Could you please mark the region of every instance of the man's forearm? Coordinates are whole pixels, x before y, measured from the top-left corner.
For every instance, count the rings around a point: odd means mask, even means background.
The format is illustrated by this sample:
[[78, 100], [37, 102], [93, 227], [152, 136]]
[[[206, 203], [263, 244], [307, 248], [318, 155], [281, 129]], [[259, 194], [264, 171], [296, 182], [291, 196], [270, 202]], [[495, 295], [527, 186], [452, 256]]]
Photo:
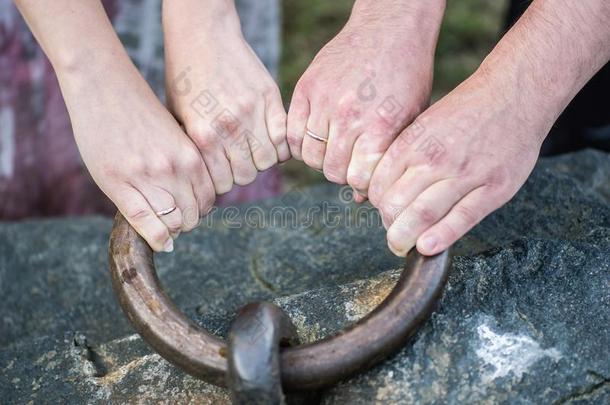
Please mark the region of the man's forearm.
[[350, 19], [350, 23], [361, 24], [377, 20], [383, 20], [384, 24], [395, 34], [396, 38], [388, 38], [395, 46], [400, 47], [404, 42], [410, 49], [415, 45], [411, 37], [415, 31], [418, 35], [417, 45], [424, 49], [428, 49], [434, 53], [447, 0], [355, 0]]
[[516, 95], [527, 113], [526, 119], [537, 119], [536, 115], [544, 115], [550, 123], [554, 122], [566, 106], [584, 85], [610, 58], [610, 3], [606, 0], [585, 0], [581, 1], [561, 0], [535, 0], [522, 17], [500, 42], [483, 63], [479, 71], [506, 88], [508, 94]]

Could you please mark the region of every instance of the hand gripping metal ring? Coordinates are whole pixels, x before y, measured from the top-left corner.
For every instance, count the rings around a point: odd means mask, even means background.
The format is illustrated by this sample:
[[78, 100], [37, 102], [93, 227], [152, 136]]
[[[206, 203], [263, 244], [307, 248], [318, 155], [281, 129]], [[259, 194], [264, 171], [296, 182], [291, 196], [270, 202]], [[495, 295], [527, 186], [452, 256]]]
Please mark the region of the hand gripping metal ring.
[[[432, 257], [422, 257], [414, 249], [407, 256], [404, 269], [397, 284], [388, 296], [375, 310], [353, 325], [338, 334], [313, 343], [285, 348], [281, 352], [281, 368], [283, 386], [288, 391], [312, 390], [331, 385], [373, 365], [404, 345], [431, 313], [445, 285], [448, 271], [449, 256], [447, 251]], [[227, 362], [227, 345], [223, 340], [208, 333], [186, 317], [175, 305], [161, 288], [155, 269], [152, 250], [121, 215], [117, 214], [110, 239], [109, 260], [113, 287], [121, 307], [132, 324], [145, 341], [164, 358], [195, 377], [220, 386], [226, 386]]]

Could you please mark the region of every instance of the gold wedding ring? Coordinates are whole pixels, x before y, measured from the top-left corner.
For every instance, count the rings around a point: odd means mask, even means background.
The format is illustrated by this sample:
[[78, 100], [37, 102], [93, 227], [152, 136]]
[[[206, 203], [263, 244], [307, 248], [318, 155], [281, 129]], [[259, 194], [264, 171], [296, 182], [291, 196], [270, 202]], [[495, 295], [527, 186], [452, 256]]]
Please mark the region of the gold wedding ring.
[[159, 217], [164, 216], [170, 214], [176, 210], [178, 208], [175, 206], [172, 207], [155, 213]]
[[308, 129], [306, 129], [306, 134], [312, 138], [318, 141], [326, 143], [329, 141], [327, 139], [316, 134], [310, 130]]

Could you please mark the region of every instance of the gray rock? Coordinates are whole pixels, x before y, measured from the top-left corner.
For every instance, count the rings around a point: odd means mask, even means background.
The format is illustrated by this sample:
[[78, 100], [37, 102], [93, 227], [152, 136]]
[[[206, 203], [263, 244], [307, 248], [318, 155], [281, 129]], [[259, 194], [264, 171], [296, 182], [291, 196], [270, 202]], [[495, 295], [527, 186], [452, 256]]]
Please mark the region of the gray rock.
[[[608, 403], [610, 396], [610, 163], [609, 155], [587, 151], [542, 161], [519, 194], [456, 244], [449, 282], [435, 314], [403, 350], [376, 367], [321, 394], [323, 403], [460, 403], [464, 402], [541, 403], [557, 402]], [[4, 300], [0, 312], [0, 396], [5, 403], [55, 402], [157, 402], [228, 403], [227, 392], [181, 373], [150, 350], [130, 330], [112, 296], [106, 262], [109, 220], [95, 218], [0, 224], [0, 293]], [[236, 212], [218, 211], [200, 229], [180, 239], [175, 254], [158, 256], [159, 274], [169, 293], [188, 314], [214, 333], [224, 336], [233, 312], [244, 303], [257, 299], [275, 300], [294, 319], [303, 341], [312, 341], [337, 331], [370, 311], [392, 288], [402, 263], [385, 248], [384, 233], [376, 218], [368, 227], [354, 227], [358, 206], [340, 202], [345, 191], [328, 185], [308, 190], [295, 190], [282, 199], [238, 208]], [[303, 220], [300, 226], [278, 226], [273, 207], [291, 208]], [[332, 212], [332, 206], [340, 207], [338, 215], [313, 215], [317, 206]], [[265, 226], [243, 226], [246, 220]]]

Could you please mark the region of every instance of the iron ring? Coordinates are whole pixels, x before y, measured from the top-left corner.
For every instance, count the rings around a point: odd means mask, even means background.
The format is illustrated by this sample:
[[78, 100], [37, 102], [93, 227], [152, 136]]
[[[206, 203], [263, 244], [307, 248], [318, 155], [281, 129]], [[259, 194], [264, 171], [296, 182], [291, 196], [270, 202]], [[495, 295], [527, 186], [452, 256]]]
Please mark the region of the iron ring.
[[[404, 345], [430, 315], [443, 290], [448, 275], [449, 255], [447, 251], [431, 257], [420, 256], [414, 248], [407, 256], [404, 269], [395, 287], [381, 304], [369, 314], [340, 333], [312, 343], [283, 349], [281, 355], [282, 384], [287, 391], [316, 389], [331, 385], [375, 364]], [[195, 377], [220, 386], [226, 386], [228, 364], [226, 343], [221, 339], [205, 331], [182, 313], [164, 291], [157, 276], [153, 258], [153, 251], [119, 212], [115, 218], [110, 240], [109, 262], [113, 288], [122, 309], [134, 327], [146, 342], [164, 358]]]

